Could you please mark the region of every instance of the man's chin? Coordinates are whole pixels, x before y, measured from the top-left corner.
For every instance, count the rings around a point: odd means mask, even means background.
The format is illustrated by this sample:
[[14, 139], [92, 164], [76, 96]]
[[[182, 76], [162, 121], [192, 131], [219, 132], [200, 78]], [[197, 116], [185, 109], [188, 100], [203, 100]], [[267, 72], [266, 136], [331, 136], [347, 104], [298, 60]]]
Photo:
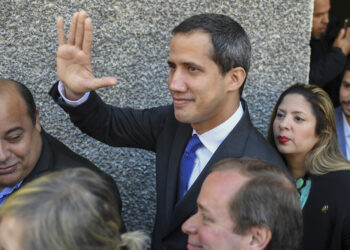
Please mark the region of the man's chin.
[[312, 34], [312, 38], [317, 40], [323, 38], [321, 37], [325, 37], [324, 36], [326, 32], [327, 31], [323, 31], [317, 34]]
[[346, 110], [345, 112], [344, 110], [344, 114], [348, 121], [350, 118], [350, 110]]
[[175, 109], [175, 116], [176, 120], [182, 123], [185, 123], [190, 124], [191, 122], [191, 118], [185, 110], [181, 109]]
[[198, 244], [194, 244], [188, 243], [187, 245], [187, 249], [190, 250], [199, 250], [204, 248], [202, 246]]

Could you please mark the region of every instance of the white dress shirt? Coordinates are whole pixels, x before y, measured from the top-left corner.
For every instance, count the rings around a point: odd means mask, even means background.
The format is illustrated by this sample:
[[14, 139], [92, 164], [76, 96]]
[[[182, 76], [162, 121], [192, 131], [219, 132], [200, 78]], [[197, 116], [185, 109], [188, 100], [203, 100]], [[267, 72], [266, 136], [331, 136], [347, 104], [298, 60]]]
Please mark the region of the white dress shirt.
[[240, 103], [238, 108], [234, 114], [225, 121], [216, 127], [200, 135], [199, 136], [194, 129], [192, 134], [197, 134], [199, 138], [203, 145], [203, 146], [199, 148], [196, 152], [196, 156], [193, 169], [188, 185], [188, 190], [192, 184], [193, 184], [212, 156], [224, 140], [234, 128], [243, 116], [244, 112], [241, 103]]
[[85, 93], [84, 96], [79, 99], [75, 101], [70, 100], [65, 97], [65, 92], [63, 83], [60, 81], [59, 80], [58, 86], [58, 90], [61, 96], [66, 103], [71, 106], [74, 107], [78, 106], [83, 103], [87, 100], [90, 94], [90, 92]]

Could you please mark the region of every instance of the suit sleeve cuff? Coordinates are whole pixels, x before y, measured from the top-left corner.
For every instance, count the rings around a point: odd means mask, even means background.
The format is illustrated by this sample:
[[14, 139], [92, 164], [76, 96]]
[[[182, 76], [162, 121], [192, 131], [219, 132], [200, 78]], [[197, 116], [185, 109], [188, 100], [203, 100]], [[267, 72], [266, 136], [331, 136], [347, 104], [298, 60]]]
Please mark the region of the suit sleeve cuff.
[[60, 95], [66, 104], [67, 104], [72, 107], [76, 107], [85, 102], [88, 98], [90, 94], [90, 92], [85, 93], [84, 96], [79, 99], [75, 101], [70, 100], [66, 98], [64, 94], [65, 94], [63, 83], [60, 80], [58, 83], [58, 91]]

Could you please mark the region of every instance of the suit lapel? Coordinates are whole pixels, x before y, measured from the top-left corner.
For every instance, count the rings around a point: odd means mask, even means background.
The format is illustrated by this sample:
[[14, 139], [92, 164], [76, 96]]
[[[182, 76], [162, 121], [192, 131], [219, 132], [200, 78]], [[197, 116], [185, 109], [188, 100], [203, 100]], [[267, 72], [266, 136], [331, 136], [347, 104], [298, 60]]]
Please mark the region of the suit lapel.
[[[248, 111], [245, 104], [244, 106], [244, 115], [236, 126], [225, 139], [213, 155], [199, 176], [183, 198], [183, 199], [178, 202], [175, 207], [170, 221], [169, 230], [167, 233], [170, 233], [180, 226], [189, 217], [196, 212], [197, 208], [196, 201], [201, 187], [204, 180], [208, 174], [212, 165], [221, 160], [227, 158], [231, 157], [236, 158], [240, 158], [243, 154], [249, 135], [252, 126], [250, 120]], [[184, 148], [188, 139], [182, 146], [182, 153], [184, 150]], [[170, 171], [169, 174], [170, 177]]]
[[344, 128], [344, 124], [342, 111], [341, 107], [337, 107], [339, 108], [335, 109], [336, 131], [337, 129], [338, 144], [341, 151], [345, 158], [346, 156], [346, 146]]
[[[165, 195], [166, 203], [165, 201], [166, 207], [166, 218], [170, 219], [173, 212], [176, 201], [178, 175], [181, 158], [193, 130], [190, 125], [181, 123], [178, 129], [176, 130], [173, 142], [171, 147], [168, 166], [169, 166], [168, 171], [166, 186]], [[167, 222], [170, 223], [169, 219]]]

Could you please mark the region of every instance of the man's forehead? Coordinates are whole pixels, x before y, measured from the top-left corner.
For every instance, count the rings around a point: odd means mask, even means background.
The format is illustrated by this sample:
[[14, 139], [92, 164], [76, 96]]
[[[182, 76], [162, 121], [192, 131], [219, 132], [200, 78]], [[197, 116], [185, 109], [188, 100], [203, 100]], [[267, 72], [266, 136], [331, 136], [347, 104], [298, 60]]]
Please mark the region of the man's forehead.
[[315, 0], [314, 3], [314, 14], [317, 14], [321, 12], [328, 12], [330, 8], [330, 0]]
[[16, 128], [20, 128], [23, 127], [23, 123], [27, 121], [28, 119], [30, 120], [27, 110], [27, 108], [22, 98], [21, 99], [18, 95], [14, 96], [4, 95], [0, 95], [1, 96], [0, 101], [0, 107], [1, 105], [0, 114], [0, 129], [1, 133], [7, 133], [7, 132]]
[[249, 178], [241, 174], [237, 171], [227, 170], [223, 171], [216, 171], [209, 174], [205, 180], [202, 186], [197, 202], [198, 208], [203, 211], [212, 214], [216, 213], [215, 210], [229, 203], [230, 201], [236, 194], [240, 189], [249, 179]]
[[214, 63], [216, 65], [212, 58], [213, 48], [210, 40], [206, 39], [206, 34], [202, 32], [197, 32], [189, 35], [184, 33], [179, 33], [174, 36], [170, 44], [170, 49], [168, 58], [168, 62], [176, 64], [190, 65], [204, 67], [205, 64], [210, 64]]
[[249, 179], [249, 177], [243, 175], [237, 171], [235, 170], [224, 170], [222, 171], [215, 171], [209, 174], [208, 176], [204, 182], [202, 187], [203, 191], [210, 193], [215, 196], [215, 195], [220, 193], [223, 194], [231, 195], [237, 192]]
[[350, 70], [346, 70], [343, 78], [346, 79], [350, 79]]

